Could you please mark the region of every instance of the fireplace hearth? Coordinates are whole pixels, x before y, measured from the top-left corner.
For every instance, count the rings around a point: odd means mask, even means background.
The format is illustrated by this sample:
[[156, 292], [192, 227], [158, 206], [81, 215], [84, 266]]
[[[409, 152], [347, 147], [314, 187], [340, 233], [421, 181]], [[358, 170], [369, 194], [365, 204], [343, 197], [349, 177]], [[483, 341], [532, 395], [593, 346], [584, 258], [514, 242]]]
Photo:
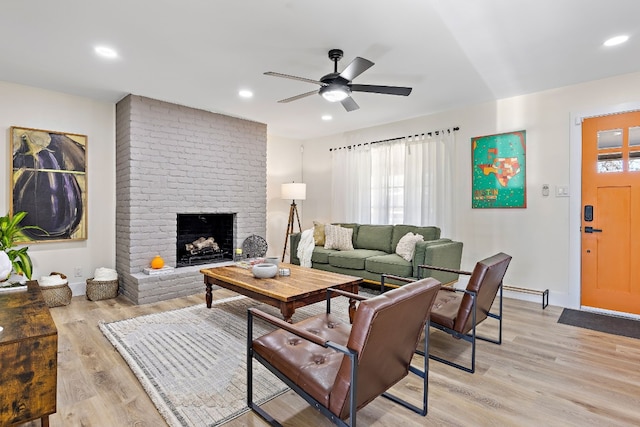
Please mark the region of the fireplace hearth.
[[177, 214], [176, 267], [183, 267], [221, 262], [233, 259], [233, 244], [235, 240], [233, 235], [234, 213], [225, 214], [213, 213], [200, 213], [196, 214]]

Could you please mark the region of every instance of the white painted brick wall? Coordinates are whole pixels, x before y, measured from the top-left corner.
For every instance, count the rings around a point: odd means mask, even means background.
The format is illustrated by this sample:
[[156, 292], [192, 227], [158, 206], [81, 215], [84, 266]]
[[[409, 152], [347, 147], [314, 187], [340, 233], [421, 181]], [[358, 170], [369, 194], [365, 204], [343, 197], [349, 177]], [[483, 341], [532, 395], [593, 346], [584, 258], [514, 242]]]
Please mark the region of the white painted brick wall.
[[236, 247], [240, 247], [245, 238], [253, 234], [266, 236], [266, 125], [129, 94], [116, 105], [116, 168], [117, 172], [116, 233], [116, 265], [121, 281], [121, 293], [136, 304], [148, 303], [204, 291], [203, 278], [199, 271], [204, 266], [178, 268], [174, 274], [150, 277], [141, 273], [155, 255], [163, 256], [166, 265], [176, 266], [176, 213], [236, 213], [235, 233]]

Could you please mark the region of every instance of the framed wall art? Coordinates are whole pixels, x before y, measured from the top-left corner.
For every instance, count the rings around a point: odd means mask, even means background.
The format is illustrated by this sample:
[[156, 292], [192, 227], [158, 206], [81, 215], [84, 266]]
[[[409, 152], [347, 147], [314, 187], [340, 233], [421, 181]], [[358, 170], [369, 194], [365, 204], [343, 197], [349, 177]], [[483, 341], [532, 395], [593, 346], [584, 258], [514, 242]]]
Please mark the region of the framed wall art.
[[472, 208], [526, 208], [526, 130], [472, 138]]
[[25, 230], [26, 235], [30, 241], [70, 241], [87, 239], [87, 173], [86, 168], [87, 136], [83, 135], [17, 127], [10, 128], [11, 147], [11, 212], [28, 212], [20, 225], [38, 227]]

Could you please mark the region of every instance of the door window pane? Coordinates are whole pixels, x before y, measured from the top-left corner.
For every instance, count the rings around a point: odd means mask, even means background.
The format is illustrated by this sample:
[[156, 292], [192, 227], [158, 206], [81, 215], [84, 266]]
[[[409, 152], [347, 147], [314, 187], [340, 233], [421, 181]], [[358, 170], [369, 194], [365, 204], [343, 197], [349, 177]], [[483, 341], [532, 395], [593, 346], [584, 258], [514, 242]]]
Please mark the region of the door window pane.
[[631, 147], [636, 146], [640, 146], [640, 127], [630, 127], [629, 130], [629, 146]]
[[598, 145], [598, 149], [617, 148], [622, 147], [623, 140], [622, 129], [614, 129], [608, 130], [598, 131], [597, 135]]
[[631, 171], [640, 171], [640, 151], [633, 151], [629, 153], [629, 159], [628, 170]]
[[598, 173], [621, 172], [623, 169], [622, 152], [618, 152], [614, 153], [598, 154]]

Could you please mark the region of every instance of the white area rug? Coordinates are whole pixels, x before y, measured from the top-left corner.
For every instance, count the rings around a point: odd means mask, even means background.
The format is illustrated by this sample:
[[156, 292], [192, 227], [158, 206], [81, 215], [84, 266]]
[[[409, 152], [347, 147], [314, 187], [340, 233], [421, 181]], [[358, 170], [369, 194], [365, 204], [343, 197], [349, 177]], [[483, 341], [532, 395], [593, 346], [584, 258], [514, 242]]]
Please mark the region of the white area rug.
[[[237, 296], [214, 302], [210, 310], [204, 304], [171, 311], [142, 316], [110, 323], [100, 323], [101, 330], [127, 362], [162, 415], [170, 426], [218, 426], [246, 412], [246, 352], [247, 308], [258, 306], [265, 311], [281, 317], [278, 310], [243, 296]], [[287, 391], [287, 387], [260, 364], [254, 362], [254, 401], [261, 404]], [[296, 310], [293, 322], [324, 311], [327, 304], [323, 302]], [[348, 299], [341, 297], [332, 299], [332, 313], [342, 314], [347, 318]], [[267, 332], [267, 326], [260, 322], [254, 322], [254, 338]]]

